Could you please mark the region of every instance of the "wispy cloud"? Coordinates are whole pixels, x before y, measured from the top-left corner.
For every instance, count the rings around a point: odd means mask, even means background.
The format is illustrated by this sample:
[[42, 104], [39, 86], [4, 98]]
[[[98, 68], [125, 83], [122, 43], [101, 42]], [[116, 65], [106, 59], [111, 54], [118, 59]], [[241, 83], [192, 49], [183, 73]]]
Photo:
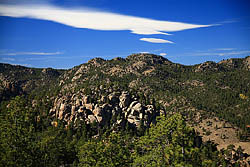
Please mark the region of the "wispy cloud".
[[33, 65], [29, 64], [11, 64], [17, 66], [22, 66], [31, 67]]
[[231, 51], [236, 49], [234, 48], [217, 48], [212, 50], [216, 51]]
[[[193, 55], [198, 56], [225, 56], [240, 55], [245, 55], [250, 54], [250, 50], [241, 51], [239, 50], [235, 51], [227, 50], [231, 52], [204, 52], [196, 53]], [[225, 50], [220, 50], [223, 51], [227, 51]]]
[[168, 40], [156, 38], [140, 38], [141, 41], [144, 41], [154, 43], [169, 43], [173, 44], [174, 42]]
[[3, 57], [5, 58], [0, 58], [0, 60], [7, 61], [13, 61], [17, 60], [13, 58], [9, 58]]
[[220, 56], [224, 56], [237, 55], [250, 54], [250, 51], [232, 51], [234, 52], [221, 53], [217, 54]]
[[49, 55], [59, 55], [64, 53], [60, 52], [14, 52], [10, 53], [6, 52], [1, 52], [0, 55], [8, 56], [12, 56], [25, 55], [46, 55], [44, 56]]
[[21, 17], [37, 19], [53, 21], [73, 27], [80, 28], [84, 28], [96, 30], [129, 30], [133, 33], [138, 34], [150, 35], [155, 34], [159, 34], [170, 35], [165, 32], [172, 32], [204, 27], [209, 27], [213, 25], [205, 25], [193, 24], [178, 22], [167, 21], [155, 20], [146, 18], [124, 15], [113, 13], [84, 8], [80, 9], [72, 9], [60, 8], [55, 6], [47, 5], [41, 5], [39, 6], [35, 5], [31, 6], [25, 5], [12, 5], [0, 4], [0, 16]]
[[168, 54], [164, 53], [161, 53], [158, 55], [162, 56], [166, 56]]
[[241, 21], [238, 19], [230, 19], [232, 20], [227, 20], [219, 22], [217, 23], [220, 24], [226, 24], [235, 23]]

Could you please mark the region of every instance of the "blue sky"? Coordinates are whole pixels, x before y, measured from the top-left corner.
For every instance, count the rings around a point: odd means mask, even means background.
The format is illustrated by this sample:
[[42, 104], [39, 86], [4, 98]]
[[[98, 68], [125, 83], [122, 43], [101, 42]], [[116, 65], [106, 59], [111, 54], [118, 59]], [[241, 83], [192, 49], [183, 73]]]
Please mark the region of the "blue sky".
[[69, 68], [84, 63], [93, 58], [97, 57], [101, 57], [105, 59], [111, 59], [117, 57], [126, 57], [133, 53], [147, 52], [163, 56], [174, 62], [188, 65], [193, 64], [201, 63], [205, 61], [213, 61], [217, 62], [223, 59], [243, 57], [250, 55], [250, 0], [244, 0], [148, 0], [144, 1], [140, 0], [128, 0], [124, 1], [110, 0], [46, 0], [41, 1], [37, 0], [0, 0], [0, 62], [4, 63], [24, 65], [30, 67], [38, 67]]

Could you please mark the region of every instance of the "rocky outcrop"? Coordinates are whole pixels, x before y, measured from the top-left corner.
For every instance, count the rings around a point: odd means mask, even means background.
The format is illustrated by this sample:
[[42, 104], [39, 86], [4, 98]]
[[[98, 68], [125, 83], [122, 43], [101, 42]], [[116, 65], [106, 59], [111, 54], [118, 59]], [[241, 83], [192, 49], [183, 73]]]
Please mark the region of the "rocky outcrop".
[[100, 58], [95, 58], [90, 60], [89, 59], [88, 64], [90, 64], [96, 67], [100, 67], [105, 61], [104, 59]]
[[0, 63], [0, 101], [4, 100], [8, 100], [13, 97], [28, 94], [37, 90], [39, 92], [48, 90], [43, 89], [42, 87], [52, 88], [56, 82], [57, 78], [66, 70], [59, 70], [50, 68], [40, 69], [30, 68], [22, 66], [16, 65], [4, 64]]
[[195, 72], [199, 72], [210, 71], [217, 71], [221, 68], [220, 67], [217, 63], [210, 61], [203, 63], [199, 65], [195, 68]]
[[[56, 98], [54, 101], [53, 107], [50, 110], [50, 115], [53, 117], [63, 121], [68, 124], [77, 122], [79, 120], [83, 120], [87, 124], [97, 123], [98, 125], [102, 127], [110, 123], [111, 123], [113, 128], [124, 128], [127, 123], [129, 127], [134, 128], [138, 128], [143, 125], [144, 126], [149, 127], [159, 112], [156, 111], [153, 105], [144, 105], [129, 93], [124, 91], [122, 92], [115, 92], [111, 93], [107, 96], [102, 96], [101, 99], [93, 100], [90, 96], [86, 95], [79, 91], [75, 94], [71, 95], [62, 95]], [[92, 102], [96, 100], [98, 102]]]
[[61, 74], [56, 70], [51, 68], [46, 68], [42, 70], [43, 75], [44, 75], [48, 77], [57, 77]]
[[219, 64], [226, 66], [228, 68], [236, 68], [240, 66], [241, 66], [242, 62], [241, 59], [239, 62], [239, 59], [229, 59], [227, 60], [223, 60], [218, 63]]
[[239, 58], [233, 58], [225, 60], [220, 61], [220, 62], [217, 64], [222, 65], [230, 69], [237, 69], [237, 68], [241, 69], [250, 70], [250, 56], [247, 56], [247, 57], [243, 59]]
[[23, 94], [23, 88], [21, 86], [21, 82], [13, 81], [8, 79], [0, 74], [0, 101], [9, 99], [10, 98], [18, 95]]
[[167, 59], [161, 56], [159, 56], [152, 54], [141, 53], [137, 54], [133, 54], [127, 57], [127, 60], [137, 62], [142, 62], [149, 66], [160, 64], [171, 64], [171, 62]]
[[249, 56], [245, 58], [244, 63], [247, 69], [250, 70], [250, 56]]

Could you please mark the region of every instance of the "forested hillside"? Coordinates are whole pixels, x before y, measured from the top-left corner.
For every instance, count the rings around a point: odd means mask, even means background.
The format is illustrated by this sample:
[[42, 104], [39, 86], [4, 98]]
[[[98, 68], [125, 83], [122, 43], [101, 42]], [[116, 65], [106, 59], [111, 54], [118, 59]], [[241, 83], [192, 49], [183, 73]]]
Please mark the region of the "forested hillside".
[[0, 138], [0, 166], [230, 166], [247, 166], [249, 159], [248, 155], [250, 146], [249, 138], [250, 132], [250, 58], [224, 60], [218, 63], [208, 62], [192, 66], [186, 66], [174, 63], [161, 56], [149, 54], [135, 54], [129, 56], [125, 59], [119, 58], [108, 60], [97, 58], [68, 70], [44, 69], [39, 69], [0, 64], [0, 93], [1, 107], [0, 119], [1, 123], [0, 128], [1, 133]]

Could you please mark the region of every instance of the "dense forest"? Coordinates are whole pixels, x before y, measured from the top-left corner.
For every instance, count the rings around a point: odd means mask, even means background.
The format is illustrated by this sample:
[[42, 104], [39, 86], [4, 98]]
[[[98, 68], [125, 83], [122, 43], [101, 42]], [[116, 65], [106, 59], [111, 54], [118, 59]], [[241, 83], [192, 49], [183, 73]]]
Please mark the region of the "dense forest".
[[[68, 70], [42, 69], [29, 68], [4, 64], [0, 64], [0, 98], [1, 102], [0, 115], [0, 166], [215, 166], [248, 166], [247, 155], [241, 146], [228, 145], [227, 148], [219, 150], [215, 141], [203, 141], [203, 136], [197, 132], [193, 126], [208, 118], [218, 118], [239, 129], [237, 134], [240, 141], [249, 143], [250, 107], [250, 72], [249, 57], [242, 59], [231, 59], [222, 61], [218, 63], [208, 62], [192, 66], [186, 66], [173, 63], [163, 57], [149, 54], [135, 54], [125, 58], [117, 58], [110, 60], [105, 60], [97, 58]], [[197, 115], [201, 115], [197, 121]]]
[[[135, 133], [129, 129], [117, 132], [113, 132], [107, 130], [97, 138], [92, 137], [91, 130], [95, 125], [86, 126], [85, 122], [79, 122], [80, 126], [76, 129], [72, 126], [67, 128], [59, 121], [51, 127], [47, 115], [38, 115], [36, 111], [27, 106], [27, 101], [21, 97], [17, 97], [9, 102], [7, 109], [1, 108], [1, 134], [0, 139], [1, 153], [1, 166], [99, 166], [221, 166], [226, 166], [231, 163], [231, 158], [235, 161], [234, 165], [239, 167], [240, 163], [236, 161], [244, 158], [243, 149], [230, 146], [226, 150], [218, 151], [214, 142], [202, 142], [202, 138], [196, 134], [195, 130], [186, 124], [185, 117], [177, 113], [165, 116], [158, 116], [157, 123], [141, 133]], [[232, 156], [232, 149], [236, 154]]]

